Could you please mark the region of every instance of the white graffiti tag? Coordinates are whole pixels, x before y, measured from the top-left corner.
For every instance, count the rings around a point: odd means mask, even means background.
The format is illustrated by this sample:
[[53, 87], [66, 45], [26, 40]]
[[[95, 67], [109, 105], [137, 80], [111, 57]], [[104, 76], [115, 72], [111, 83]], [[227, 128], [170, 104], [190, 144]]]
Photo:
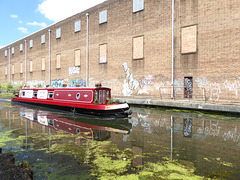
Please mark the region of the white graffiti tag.
[[220, 83], [210, 83], [209, 80], [208, 82], [206, 78], [196, 78], [195, 81], [196, 82], [198, 83], [198, 87], [205, 88], [206, 91], [209, 92], [210, 92], [210, 98], [208, 99], [213, 100], [219, 100], [219, 95], [221, 92], [221, 88], [219, 84]]
[[238, 92], [240, 89], [240, 82], [236, 80], [233, 82], [228, 82], [228, 80], [226, 80], [223, 84], [227, 90], [228, 88], [230, 92], [231, 91], [235, 91], [235, 94], [238, 98]]

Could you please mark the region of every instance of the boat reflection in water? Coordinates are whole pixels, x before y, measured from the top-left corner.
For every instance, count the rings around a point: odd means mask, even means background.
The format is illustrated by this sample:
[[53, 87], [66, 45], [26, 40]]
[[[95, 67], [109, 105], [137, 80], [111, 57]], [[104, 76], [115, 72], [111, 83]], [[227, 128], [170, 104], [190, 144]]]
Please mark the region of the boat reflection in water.
[[111, 136], [111, 132], [125, 134], [129, 134], [132, 127], [132, 124], [128, 122], [128, 119], [116, 119], [112, 120], [96, 119], [85, 117], [76, 116], [72, 116], [64, 114], [60, 114], [43, 110], [36, 109], [23, 106], [15, 106], [18, 108], [20, 116], [30, 121], [57, 131], [62, 131], [69, 134], [78, 134], [84, 138], [100, 141], [108, 140]]

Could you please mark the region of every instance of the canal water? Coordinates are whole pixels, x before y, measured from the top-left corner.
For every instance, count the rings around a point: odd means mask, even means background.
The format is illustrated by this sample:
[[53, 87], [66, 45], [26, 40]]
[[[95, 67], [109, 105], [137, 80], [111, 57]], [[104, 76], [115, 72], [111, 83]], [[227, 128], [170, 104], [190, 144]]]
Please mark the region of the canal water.
[[13, 152], [17, 164], [24, 162], [33, 170], [34, 175], [34, 179], [152, 179], [201, 179], [205, 178], [228, 179], [236, 179], [240, 177], [240, 118], [236, 116], [230, 116], [198, 112], [169, 109], [163, 109], [140, 107], [131, 107], [133, 112], [132, 117], [125, 119], [103, 119], [75, 116], [74, 114], [36, 107], [17, 104], [13, 104], [9, 101], [0, 101], [0, 145], [4, 152]]

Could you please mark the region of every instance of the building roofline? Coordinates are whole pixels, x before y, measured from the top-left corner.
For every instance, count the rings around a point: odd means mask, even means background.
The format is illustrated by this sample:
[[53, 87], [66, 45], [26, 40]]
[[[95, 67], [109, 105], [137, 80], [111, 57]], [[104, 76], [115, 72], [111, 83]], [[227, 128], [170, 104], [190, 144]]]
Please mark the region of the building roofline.
[[112, 1], [110, 0], [105, 0], [104, 2], [97, 4], [96, 5], [82, 11], [70, 16], [58, 21], [53, 23], [54, 24], [48, 25], [48, 26], [38, 30], [32, 33], [9, 44], [0, 48], [0, 51], [6, 48], [11, 47], [11, 45], [12, 45], [22, 40], [26, 40], [27, 39], [31, 36], [35, 34], [36, 34], [41, 31], [46, 30], [48, 31], [51, 27], [61, 22], [71, 18], [78, 15], [85, 14], [91, 12], [93, 12], [93, 9], [96, 9], [97, 6], [101, 6], [101, 5], [106, 3], [107, 2]]

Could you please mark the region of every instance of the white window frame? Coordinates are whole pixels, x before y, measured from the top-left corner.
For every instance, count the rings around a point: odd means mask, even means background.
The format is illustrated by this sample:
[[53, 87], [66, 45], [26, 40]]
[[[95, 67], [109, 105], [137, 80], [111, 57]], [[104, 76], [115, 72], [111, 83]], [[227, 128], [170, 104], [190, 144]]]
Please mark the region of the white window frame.
[[29, 42], [29, 47], [32, 48], [33, 48], [33, 42], [32, 38]]
[[144, 10], [144, 0], [133, 0], [133, 13], [134, 13]]
[[8, 53], [6, 49], [5, 51], [5, 56], [6, 58]]
[[81, 20], [79, 20], [75, 22], [75, 32], [77, 32], [81, 31]]
[[107, 22], [107, 10], [102, 10], [104, 11], [99, 12], [99, 24], [102, 24]]
[[42, 35], [41, 36], [41, 44], [45, 44], [45, 34], [44, 34]]
[[14, 47], [12, 47], [12, 56], [14, 53]]
[[19, 48], [21, 53], [23, 50], [23, 44], [20, 44]]
[[61, 28], [57, 28], [59, 29], [56, 29], [56, 39], [62, 38], [61, 37]]

